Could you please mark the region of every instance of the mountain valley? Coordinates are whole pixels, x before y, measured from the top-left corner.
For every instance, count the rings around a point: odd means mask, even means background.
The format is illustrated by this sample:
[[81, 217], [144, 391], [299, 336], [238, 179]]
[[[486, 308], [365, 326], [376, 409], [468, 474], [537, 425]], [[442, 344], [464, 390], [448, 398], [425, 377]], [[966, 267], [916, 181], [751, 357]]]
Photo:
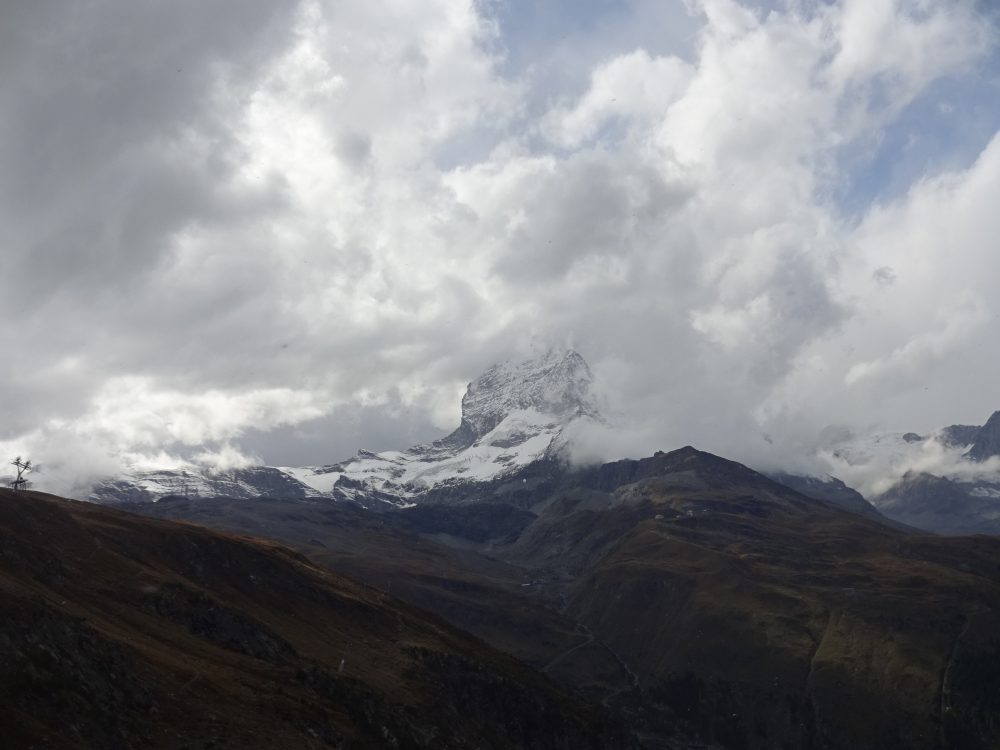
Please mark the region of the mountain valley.
[[[314, 468], [252, 466], [221, 473], [186, 469], [111, 477], [94, 487], [91, 506], [16, 492], [4, 496], [23, 511], [50, 508], [92, 556], [76, 557], [75, 577], [106, 552], [108, 529], [114, 530], [117, 557], [100, 589], [107, 612], [93, 622], [106, 637], [145, 645], [151, 627], [159, 642], [188, 653], [194, 645], [174, 643], [178, 621], [197, 637], [250, 653], [277, 648], [302, 671], [319, 670], [335, 704], [368, 706], [364, 721], [350, 710], [324, 717], [317, 746], [574, 747], [578, 735], [598, 747], [693, 748], [985, 749], [1000, 746], [1000, 538], [935, 536], [926, 529], [955, 533], [971, 530], [967, 491], [950, 491], [945, 478], [908, 477], [870, 501], [836, 477], [758, 471], [691, 447], [597, 465], [573, 466], [566, 453], [572, 429], [603, 422], [586, 362], [573, 350], [555, 350], [525, 363], [496, 365], [468, 386], [458, 429], [441, 440], [402, 451], [360, 452], [352, 459]], [[547, 695], [560, 706], [549, 735], [496, 733], [500, 714], [459, 674], [439, 685], [414, 656], [414, 642], [516, 691], [498, 699], [533, 722], [519, 702]], [[989, 473], [993, 456], [980, 457], [974, 447], [992, 445], [988, 426], [946, 429], [927, 438], [912, 434], [853, 439], [836, 449], [847, 467], [947, 446], [959, 460]], [[310, 580], [267, 589], [265, 603], [227, 578], [257, 566], [243, 559], [246, 548], [286, 560]], [[302, 603], [305, 590], [334, 588], [322, 601], [352, 596], [372, 609], [369, 614], [327, 630], [330, 613]], [[143, 579], [151, 565], [183, 594], [160, 606], [126, 589], [115, 593], [111, 580]], [[470, 698], [484, 703], [477, 720], [443, 744], [434, 745]], [[107, 625], [135, 606], [158, 621], [136, 635]], [[269, 695], [280, 672], [245, 674], [227, 661], [225, 680], [249, 681]], [[246, 708], [223, 703], [228, 717], [223, 730], [198, 729], [197, 741], [235, 742], [228, 723]], [[366, 643], [352, 661], [366, 665], [359, 674], [341, 666], [329, 643]], [[63, 570], [73, 549], [38, 538], [54, 569]], [[46, 673], [79, 700], [78, 689], [57, 663]], [[23, 662], [31, 646], [19, 630], [8, 642]], [[281, 717], [316, 740], [297, 708]], [[295, 700], [325, 705], [310, 682]], [[205, 560], [201, 545], [231, 549], [232, 555]], [[216, 675], [219, 656], [199, 645], [191, 663], [210, 657]], [[444, 701], [417, 721], [407, 707]], [[134, 746], [141, 722], [126, 726], [122, 746]], [[302, 621], [303, 606], [318, 621], [296, 636]], [[58, 586], [90, 586], [83, 578], [57, 578]], [[280, 746], [243, 733], [245, 746]], [[411, 635], [409, 627], [438, 634], [442, 642]], [[23, 669], [29, 684], [38, 668], [29, 658]], [[975, 531], [993, 500], [984, 495]], [[266, 637], [256, 635], [250, 621], [267, 623]], [[376, 723], [395, 739], [372, 739]], [[154, 647], [142, 645], [143, 658], [157, 659]], [[227, 689], [209, 681], [203, 686], [223, 695]], [[44, 702], [20, 711], [52, 711]]]
[[263, 529], [320, 562], [432, 611], [546, 673], [577, 694], [612, 707], [630, 723], [647, 747], [668, 747], [686, 737], [718, 747], [988, 748], [1000, 741], [993, 679], [1000, 678], [1000, 538], [950, 539], [901, 530], [805, 496], [733, 462], [689, 448], [562, 475], [530, 509], [489, 501], [456, 508], [421, 506], [377, 514], [318, 501], [210, 501], [179, 498], [133, 506], [134, 511], [248, 532]]

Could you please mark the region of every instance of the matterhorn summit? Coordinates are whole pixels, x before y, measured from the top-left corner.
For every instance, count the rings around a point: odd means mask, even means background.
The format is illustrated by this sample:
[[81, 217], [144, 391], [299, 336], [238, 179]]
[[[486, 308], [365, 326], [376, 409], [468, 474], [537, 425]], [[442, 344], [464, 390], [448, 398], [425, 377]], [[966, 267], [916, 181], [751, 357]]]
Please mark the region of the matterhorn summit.
[[432, 490], [497, 480], [541, 459], [550, 458], [564, 446], [563, 430], [580, 420], [598, 420], [598, 412], [591, 395], [592, 374], [584, 360], [576, 351], [553, 349], [538, 357], [520, 362], [505, 362], [493, 366], [468, 386], [462, 401], [462, 416], [459, 428], [443, 439], [403, 451], [370, 452], [361, 451], [352, 459], [307, 473], [295, 471], [296, 478], [311, 486], [322, 480], [329, 485], [331, 474], [339, 475], [331, 486], [330, 496], [363, 502], [373, 499], [400, 505], [415, 502]]
[[468, 385], [462, 401], [462, 418], [457, 430], [435, 442], [397, 451], [373, 452], [362, 450], [350, 459], [320, 467], [259, 467], [218, 474], [166, 471], [144, 472], [108, 480], [95, 487], [90, 499], [100, 502], [150, 502], [167, 495], [248, 497], [267, 496], [328, 498], [355, 501], [367, 506], [406, 506], [418, 503], [434, 492], [506, 479], [539, 461], [554, 459], [566, 447], [565, 430], [571, 425], [601, 420], [591, 389], [593, 378], [586, 361], [573, 349], [551, 349], [539, 356], [517, 362], [497, 363]]
[[550, 349], [542, 356], [517, 363], [510, 361], [494, 365], [469, 385], [462, 401], [462, 419], [460, 427], [446, 440], [479, 439], [488, 434], [510, 416], [519, 412], [530, 412], [563, 422], [584, 416], [596, 418], [597, 410], [590, 393], [593, 378], [588, 365], [578, 353], [570, 349]]

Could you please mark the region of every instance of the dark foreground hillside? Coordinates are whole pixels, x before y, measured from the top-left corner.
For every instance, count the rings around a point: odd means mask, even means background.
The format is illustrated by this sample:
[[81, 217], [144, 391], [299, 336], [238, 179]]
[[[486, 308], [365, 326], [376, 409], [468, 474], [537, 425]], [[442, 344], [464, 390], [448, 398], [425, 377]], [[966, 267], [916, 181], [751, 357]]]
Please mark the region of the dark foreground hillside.
[[629, 748], [634, 742], [600, 707], [566, 695], [544, 677], [439, 620], [368, 587], [317, 568], [296, 553], [274, 543], [235, 537], [188, 524], [147, 519], [94, 505], [67, 501], [38, 493], [0, 490], [0, 743], [5, 748], [561, 748]]
[[424, 506], [378, 515], [345, 503], [282, 500], [168, 499], [136, 510], [282, 538], [333, 570], [344, 571], [432, 611], [545, 672], [565, 687], [621, 713], [648, 748], [684, 746], [684, 741], [725, 748], [989, 750], [1000, 747], [1000, 539], [988, 537], [944, 538], [896, 528], [801, 494], [733, 462], [689, 448], [636, 461], [624, 461], [580, 471], [551, 470], [544, 487], [512, 504], [509, 485], [489, 488], [455, 506]]
[[558, 494], [512, 548], [509, 554], [562, 581], [567, 613], [584, 624], [633, 668], [637, 688], [619, 696], [618, 705], [641, 721], [664, 716], [668, 729], [679, 723], [724, 746], [764, 748], [987, 749], [1000, 747], [1000, 539], [988, 537], [944, 538], [896, 529], [799, 495], [737, 464], [691, 448], [605, 466], [581, 478], [578, 488]]

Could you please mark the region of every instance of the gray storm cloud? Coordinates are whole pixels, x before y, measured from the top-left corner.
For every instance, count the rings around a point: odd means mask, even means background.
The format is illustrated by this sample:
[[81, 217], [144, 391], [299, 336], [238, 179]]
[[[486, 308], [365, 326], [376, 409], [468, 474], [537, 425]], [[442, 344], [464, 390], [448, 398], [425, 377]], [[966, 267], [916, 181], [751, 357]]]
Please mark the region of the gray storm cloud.
[[[281, 463], [335, 461], [360, 448], [400, 447], [454, 428], [463, 385], [496, 360], [524, 353], [538, 341], [570, 342], [588, 358], [620, 426], [614, 435], [579, 436], [581, 456], [610, 457], [691, 443], [759, 464], [810, 465], [830, 424], [926, 431], [950, 422], [977, 422], [998, 406], [996, 299], [1000, 140], [967, 144], [946, 90], [996, 86], [996, 19], [977, 3], [891, 0], [752, 6], [729, 0], [699, 0], [664, 11], [636, 1], [588, 29], [517, 25], [517, 7], [445, 0], [417, 3], [134, 3], [108, 0], [82, 5], [54, 1], [16, 5], [0, 25], [0, 60], [9, 74], [0, 86], [0, 219], [4, 221], [0, 382], [0, 449], [39, 456], [59, 490], [116, 467], [187, 460], [230, 465], [251, 457]], [[858, 211], [847, 211], [837, 196], [879, 176], [877, 165], [900, 124], [918, 104], [941, 113], [934, 137], [978, 158], [915, 170], [909, 183]], [[976, 115], [996, 134], [1000, 116]]]

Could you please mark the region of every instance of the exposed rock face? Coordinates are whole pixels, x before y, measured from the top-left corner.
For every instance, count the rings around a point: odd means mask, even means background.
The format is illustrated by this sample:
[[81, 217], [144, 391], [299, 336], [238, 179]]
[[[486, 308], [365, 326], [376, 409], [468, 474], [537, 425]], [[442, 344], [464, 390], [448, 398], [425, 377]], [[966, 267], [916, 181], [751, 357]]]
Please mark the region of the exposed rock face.
[[978, 432], [983, 428], [978, 425], [951, 425], [942, 429], [939, 434], [940, 440], [947, 447], [959, 447], [968, 446], [974, 443]]
[[994, 456], [1000, 456], [1000, 411], [996, 411], [981, 429], [976, 433], [973, 444], [967, 454], [973, 461], [984, 461]]
[[565, 421], [581, 416], [597, 417], [597, 410], [591, 399], [590, 390], [593, 378], [589, 366], [576, 351], [552, 349], [539, 358], [519, 363], [509, 362], [495, 365], [470, 384], [462, 401], [462, 422], [458, 432], [479, 438], [487, 434], [511, 414], [520, 410], [531, 410]]
[[[377, 454], [363, 451], [350, 460], [316, 471], [340, 476], [332, 486], [331, 497], [367, 503], [374, 498], [395, 505], [409, 505], [434, 495], [438, 503], [458, 490], [462, 496], [475, 495], [479, 486], [496, 484], [558, 454], [564, 444], [563, 431], [577, 421], [599, 419], [598, 410], [590, 394], [592, 375], [584, 359], [573, 350], [551, 350], [540, 357], [519, 363], [508, 362], [494, 366], [470, 384], [462, 402], [462, 420], [458, 429], [442, 440], [401, 451], [388, 451]], [[311, 477], [298, 475], [307, 484]]]

